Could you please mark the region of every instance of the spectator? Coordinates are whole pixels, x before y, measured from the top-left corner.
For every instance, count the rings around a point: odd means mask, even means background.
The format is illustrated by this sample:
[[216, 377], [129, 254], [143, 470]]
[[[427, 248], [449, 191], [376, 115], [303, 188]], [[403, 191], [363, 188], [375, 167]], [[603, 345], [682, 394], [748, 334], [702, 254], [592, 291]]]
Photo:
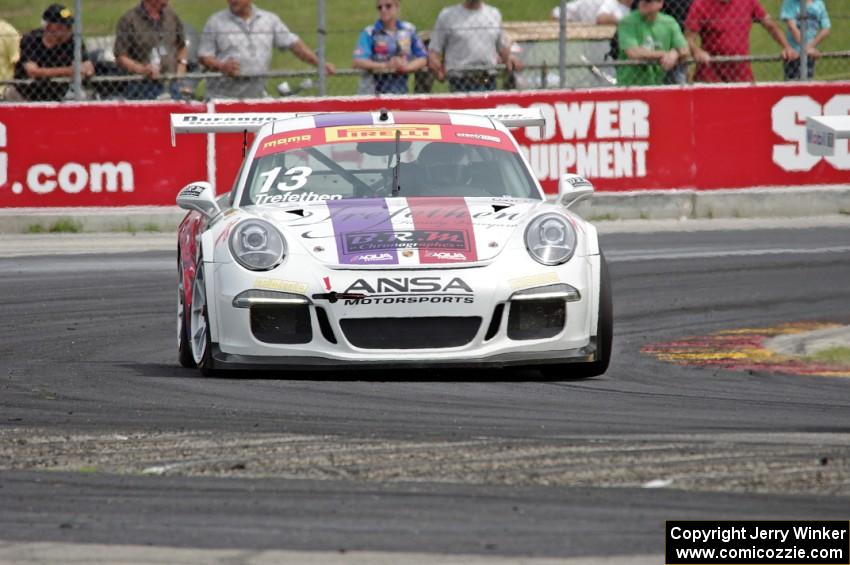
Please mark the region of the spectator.
[[376, 0], [380, 18], [372, 25], [368, 26], [361, 32], [354, 52], [353, 67], [366, 70], [370, 73], [374, 87], [373, 92], [378, 94], [385, 93], [404, 94], [408, 92], [408, 73], [414, 73], [427, 65], [427, 53], [423, 44], [417, 35], [415, 25], [399, 19], [400, 11], [400, 0]]
[[662, 12], [674, 17], [682, 30], [684, 31], [685, 27], [685, 21], [691, 5], [692, 0], [665, 0], [664, 6]]
[[632, 9], [633, 0], [604, 0], [596, 14], [595, 23], [602, 25], [607, 24], [617, 24], [624, 17], [630, 13]]
[[[183, 24], [175, 12], [168, 6], [169, 0], [141, 0], [140, 4], [126, 12], [120, 19], [117, 25], [114, 53], [119, 66], [132, 74], [145, 76], [145, 80], [129, 82], [125, 94], [127, 99], [156, 99], [165, 91], [160, 79], [163, 74], [184, 74], [188, 65], [188, 52]], [[179, 95], [177, 82], [171, 82], [170, 95], [176, 99]]]
[[687, 43], [675, 19], [661, 12], [664, 0], [640, 0], [637, 9], [624, 17], [618, 25], [617, 37], [620, 51], [618, 59], [642, 60], [648, 63], [644, 65], [620, 66], [617, 70], [618, 84], [629, 86], [639, 85], [681, 84], [686, 82], [687, 74], [683, 63], [688, 55]]
[[[228, 0], [229, 8], [213, 14], [205, 25], [198, 52], [200, 62], [211, 70], [223, 73], [227, 78], [207, 80], [207, 93], [210, 98], [258, 98], [267, 96], [265, 88], [266, 78], [256, 75], [267, 73], [270, 68], [273, 49], [290, 49], [296, 57], [314, 66], [319, 66], [319, 57], [296, 34], [292, 33], [276, 14], [257, 8], [251, 0]], [[335, 66], [326, 62], [325, 69], [327, 74], [335, 74]]]
[[[750, 63], [746, 61], [736, 62], [712, 62], [712, 56], [749, 56], [749, 38], [753, 20], [760, 22], [777, 43], [782, 47], [782, 58], [787, 61], [796, 59], [797, 55], [786, 40], [779, 27], [766, 12], [758, 0], [694, 0], [688, 13], [685, 26], [685, 34], [694, 58], [698, 62], [693, 80], [704, 82], [750, 82], [754, 80]], [[697, 36], [702, 44], [697, 46]]]
[[[0, 18], [0, 81], [7, 81], [13, 79], [15, 66], [19, 59], [20, 51], [20, 37], [16, 29], [11, 24]], [[0, 99], [4, 98], [6, 84], [0, 84]]]
[[496, 65], [501, 61], [505, 63], [509, 74], [519, 65], [510, 55], [510, 44], [502, 28], [502, 16], [497, 8], [487, 5], [482, 0], [465, 0], [462, 4], [447, 7], [442, 9], [437, 19], [430, 39], [428, 61], [431, 69], [436, 75], [438, 80], [443, 81], [448, 77], [450, 88], [453, 92], [464, 91], [481, 91], [494, 90], [496, 86]]
[[[72, 27], [75, 18], [70, 10], [59, 4], [51, 4], [42, 15], [43, 27], [28, 33], [22, 37], [20, 47], [20, 58], [15, 67], [15, 79], [34, 79], [34, 83], [17, 85], [8, 89], [6, 95], [10, 100], [21, 99], [31, 101], [60, 101], [64, 99], [70, 87], [70, 82], [50, 80], [62, 77], [72, 77], [74, 73], [74, 45]], [[83, 61], [80, 69], [82, 77], [88, 77], [94, 75], [94, 67], [87, 58], [84, 46], [82, 52]]]
[[[570, 22], [591, 24], [596, 23], [596, 19], [598, 11], [605, 2], [605, 0], [572, 0], [566, 4], [566, 21]], [[556, 6], [551, 13], [551, 19], [556, 20], [560, 20], [560, 6]]]
[[[829, 35], [831, 24], [826, 8], [822, 0], [805, 0], [806, 10], [806, 35], [805, 40], [801, 41], [800, 10], [801, 12], [800, 0], [783, 0], [779, 17], [786, 22], [787, 28], [786, 40], [797, 53], [802, 53], [801, 45], [804, 45], [807, 55], [807, 79], [813, 79], [816, 60], [820, 55], [817, 47], [824, 38]], [[788, 60], [783, 62], [785, 80], [800, 79], [800, 60]]]

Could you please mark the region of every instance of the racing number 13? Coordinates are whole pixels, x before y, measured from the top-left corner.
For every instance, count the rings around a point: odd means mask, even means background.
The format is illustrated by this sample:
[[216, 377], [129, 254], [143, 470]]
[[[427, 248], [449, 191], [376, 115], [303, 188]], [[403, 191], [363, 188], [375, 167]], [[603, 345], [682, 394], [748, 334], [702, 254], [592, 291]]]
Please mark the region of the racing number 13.
[[[305, 186], [312, 171], [311, 167], [301, 166], [297, 166], [287, 170], [283, 176], [288, 178], [286, 182], [278, 182], [276, 187], [278, 191], [287, 192], [297, 190]], [[264, 194], [268, 193], [281, 171], [283, 167], [277, 167], [257, 176], [261, 177], [265, 177], [265, 181], [259, 192], [260, 194]], [[290, 185], [290, 181], [294, 181], [294, 184]]]

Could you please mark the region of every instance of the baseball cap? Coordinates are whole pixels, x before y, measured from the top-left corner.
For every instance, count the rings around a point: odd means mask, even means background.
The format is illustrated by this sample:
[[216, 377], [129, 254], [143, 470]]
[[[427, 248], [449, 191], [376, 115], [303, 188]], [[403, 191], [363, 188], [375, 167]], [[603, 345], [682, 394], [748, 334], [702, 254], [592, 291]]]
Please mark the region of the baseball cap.
[[44, 11], [42, 19], [48, 23], [58, 23], [68, 25], [72, 25], [74, 22], [73, 12], [64, 6], [53, 3]]

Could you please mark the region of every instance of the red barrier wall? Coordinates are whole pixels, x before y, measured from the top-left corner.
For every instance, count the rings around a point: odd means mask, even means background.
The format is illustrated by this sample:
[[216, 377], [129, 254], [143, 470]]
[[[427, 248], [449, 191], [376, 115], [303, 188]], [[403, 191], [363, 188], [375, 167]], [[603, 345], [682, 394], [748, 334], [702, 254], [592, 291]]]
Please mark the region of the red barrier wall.
[[[544, 133], [533, 127], [514, 132], [546, 190], [554, 193], [560, 172], [585, 173], [601, 191], [690, 188], [703, 189], [850, 183], [850, 157], [846, 141], [839, 141], [835, 157], [816, 158], [805, 153], [805, 116], [850, 113], [850, 83], [837, 83], [742, 86], [707, 86], [665, 89], [624, 89], [506, 93], [470, 96], [300, 99], [250, 103], [222, 102], [213, 105], [216, 112], [269, 111], [331, 111], [388, 109], [477, 108], [509, 105], [540, 108], [549, 119]], [[195, 103], [0, 105], [0, 207], [171, 205], [179, 188], [213, 171], [219, 192], [230, 189], [241, 158], [239, 135], [218, 136], [213, 147], [207, 147], [207, 136], [180, 136], [176, 148], [170, 146], [169, 113], [207, 112], [207, 105]]]

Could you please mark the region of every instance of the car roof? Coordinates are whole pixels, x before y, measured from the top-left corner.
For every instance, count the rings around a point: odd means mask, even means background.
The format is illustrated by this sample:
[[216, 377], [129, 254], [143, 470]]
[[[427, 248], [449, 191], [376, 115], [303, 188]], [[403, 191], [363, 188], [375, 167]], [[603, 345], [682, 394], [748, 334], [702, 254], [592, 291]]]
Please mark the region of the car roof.
[[307, 116], [301, 116], [292, 119], [274, 122], [269, 129], [264, 128], [259, 134], [263, 135], [303, 129], [348, 126], [388, 126], [404, 124], [443, 125], [460, 125], [493, 129], [498, 129], [497, 125], [490, 118], [457, 112], [415, 111], [346, 112], [318, 114]]

